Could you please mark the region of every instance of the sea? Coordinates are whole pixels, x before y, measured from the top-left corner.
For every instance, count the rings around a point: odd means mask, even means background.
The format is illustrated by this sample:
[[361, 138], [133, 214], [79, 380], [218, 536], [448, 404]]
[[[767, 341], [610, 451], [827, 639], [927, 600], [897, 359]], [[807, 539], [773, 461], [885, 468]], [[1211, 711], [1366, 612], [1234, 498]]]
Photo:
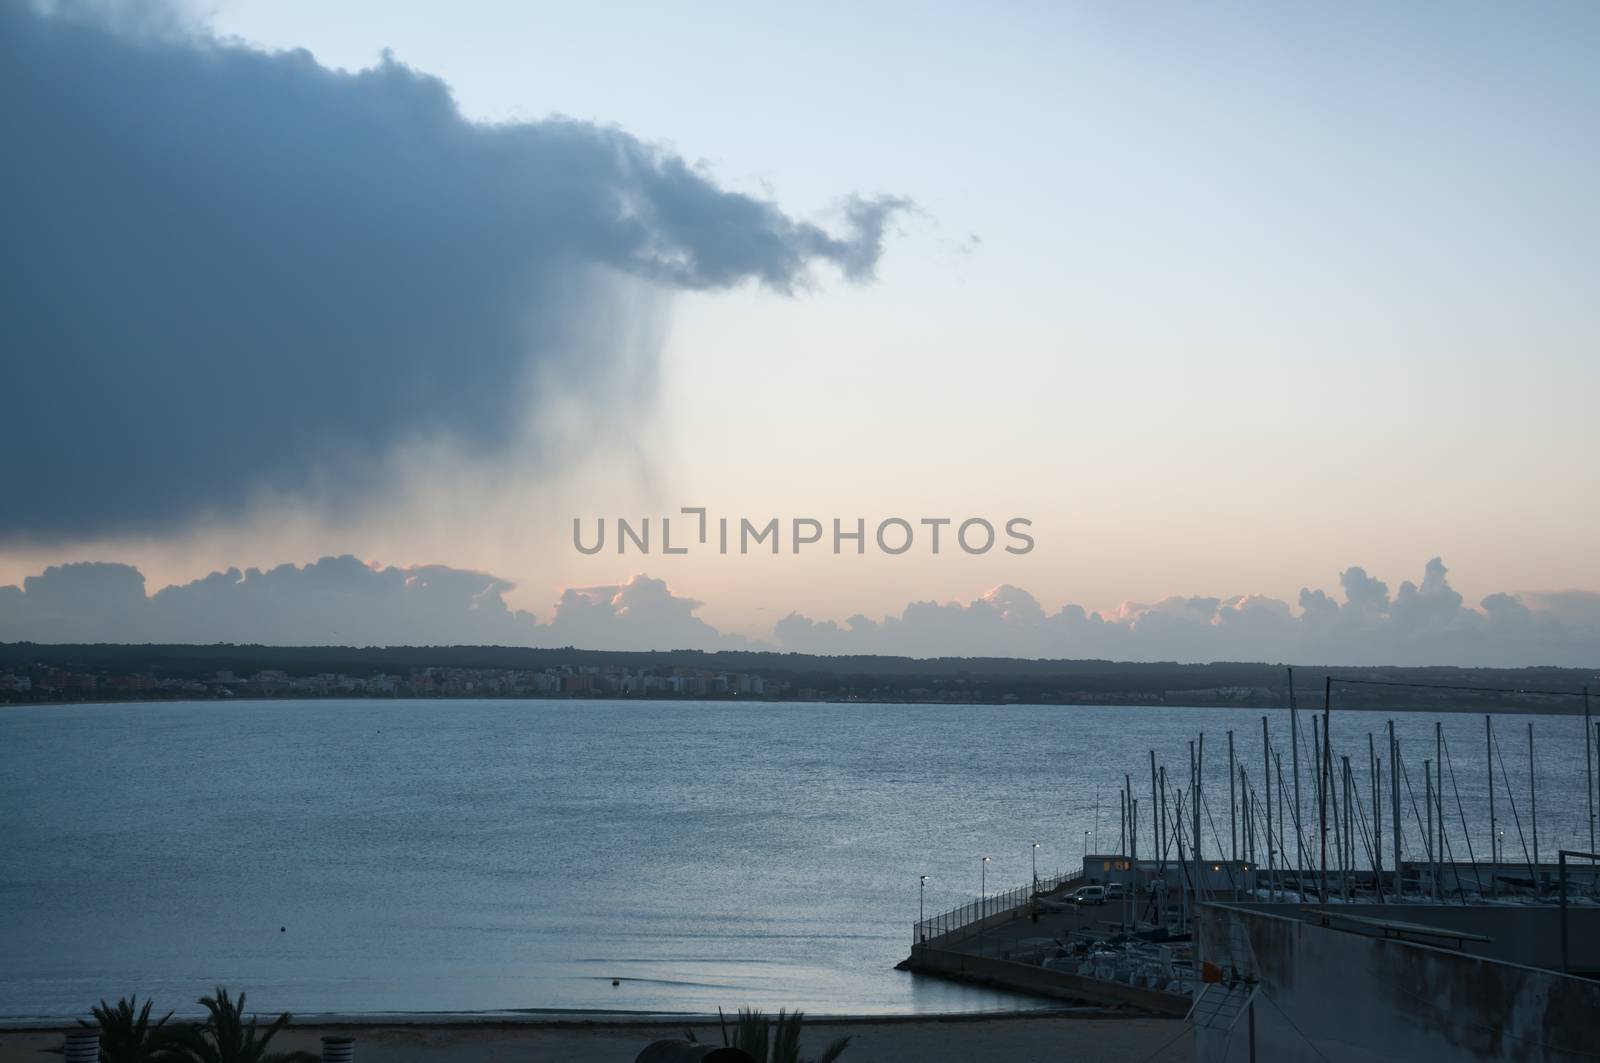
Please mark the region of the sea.
[[[899, 972], [917, 920], [1119, 849], [1122, 787], [1139, 798], [1141, 849], [1152, 845], [1150, 750], [1167, 770], [1170, 800], [1189, 785], [1190, 743], [1203, 744], [1205, 855], [1227, 853], [1241, 831], [1229, 821], [1228, 731], [1251, 788], [1263, 788], [1262, 718], [1286, 773], [1291, 765], [1289, 712], [1255, 709], [582, 700], [351, 700], [142, 703], [0, 708], [0, 1022], [84, 1015], [97, 1001], [134, 993], [186, 1015], [217, 985], [248, 993], [251, 1009], [304, 1015], [706, 1013], [748, 1006], [847, 1015], [1001, 1011], [1049, 1006], [1048, 1002]], [[1559, 847], [1590, 848], [1582, 716], [1495, 715], [1492, 759], [1482, 714], [1333, 712], [1335, 764], [1350, 756], [1360, 830], [1370, 830], [1369, 733], [1385, 762], [1380, 810], [1386, 863], [1391, 842], [1386, 722], [1393, 718], [1402, 750], [1404, 853], [1424, 851], [1424, 759], [1436, 758], [1435, 720], [1441, 721], [1451, 769], [1445, 777], [1446, 834], [1456, 858], [1485, 860], [1493, 843], [1509, 865], [1531, 859], [1535, 818], [1544, 860]], [[1309, 712], [1299, 711], [1304, 816], [1316, 815]], [[1487, 812], [1491, 768], [1497, 803], [1493, 834]], [[1288, 778], [1273, 799], [1293, 816]]]

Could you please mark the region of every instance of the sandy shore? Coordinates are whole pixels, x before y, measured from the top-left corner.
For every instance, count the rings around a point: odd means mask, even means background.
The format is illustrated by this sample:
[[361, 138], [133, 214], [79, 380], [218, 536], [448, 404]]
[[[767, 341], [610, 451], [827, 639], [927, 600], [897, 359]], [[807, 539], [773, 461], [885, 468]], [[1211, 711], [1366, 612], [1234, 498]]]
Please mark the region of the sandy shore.
[[[1031, 1015], [832, 1019], [807, 1024], [803, 1047], [813, 1055], [834, 1038], [848, 1035], [854, 1039], [841, 1063], [1014, 1063], [1096, 1061], [1186, 1061], [1193, 1057], [1186, 1025], [1175, 1019], [1042, 1013]], [[294, 1025], [272, 1042], [275, 1050], [304, 1049], [319, 1053], [321, 1035], [333, 1033], [355, 1037], [357, 1063], [631, 1063], [640, 1050], [654, 1039], [682, 1037], [685, 1024], [607, 1020], [589, 1022], [351, 1023]], [[62, 1044], [61, 1031], [0, 1030], [0, 1063], [43, 1063], [40, 1050]], [[714, 1021], [690, 1023], [701, 1041], [721, 1041]]]

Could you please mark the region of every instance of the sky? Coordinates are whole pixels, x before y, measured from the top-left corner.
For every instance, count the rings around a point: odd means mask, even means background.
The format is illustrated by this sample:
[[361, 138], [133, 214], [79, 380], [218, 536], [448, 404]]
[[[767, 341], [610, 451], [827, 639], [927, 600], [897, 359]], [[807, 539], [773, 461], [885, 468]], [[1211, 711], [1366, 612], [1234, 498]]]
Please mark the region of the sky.
[[[859, 5], [580, 8], [518, 3], [273, 3], [6, 6], [3, 127], [23, 163], [1, 175], [7, 286], [27, 299], [0, 352], [15, 389], [0, 438], [14, 465], [0, 516], [0, 634], [56, 631], [25, 581], [71, 561], [132, 566], [151, 595], [220, 573], [272, 572], [348, 556], [369, 572], [466, 572], [521, 625], [496, 637], [652, 644], [670, 638], [891, 652], [996, 652], [992, 641], [1029, 656], [1341, 654], [1400, 663], [1593, 663], [1600, 658], [1597, 343], [1600, 12], [1588, 4]], [[623, 555], [574, 549], [572, 522], [683, 518], [683, 506], [755, 521], [951, 518], [1028, 519], [1030, 552], [829, 551]], [[1013, 618], [993, 631], [905, 622], [930, 601]], [[323, 637], [424, 638], [453, 622], [419, 604], [414, 629], [350, 622]], [[146, 606], [118, 620], [89, 600], [69, 622], [120, 638]], [[1239, 601], [1270, 603], [1275, 634], [1227, 627]], [[1321, 596], [1350, 613], [1338, 637], [1316, 626]], [[1497, 619], [1523, 625], [1491, 651], [1484, 634], [1509, 596]], [[1186, 635], [1159, 635], [1150, 616], [1184, 616]], [[1075, 630], [1071, 606], [1124, 635]], [[1362, 581], [1385, 581], [1383, 602], [1358, 608]], [[1407, 580], [1434, 610], [1398, 605]], [[242, 604], [241, 637], [268, 624]], [[57, 570], [124, 581], [123, 569]], [[1059, 627], [1026, 633], [1035, 611]]]

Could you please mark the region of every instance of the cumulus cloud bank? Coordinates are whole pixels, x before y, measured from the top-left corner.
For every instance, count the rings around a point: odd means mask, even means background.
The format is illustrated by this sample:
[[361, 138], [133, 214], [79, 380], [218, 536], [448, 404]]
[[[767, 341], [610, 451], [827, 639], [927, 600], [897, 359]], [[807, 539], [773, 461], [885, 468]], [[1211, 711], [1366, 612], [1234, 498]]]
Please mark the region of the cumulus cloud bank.
[[[772, 640], [781, 648], [808, 653], [1196, 661], [1226, 660], [1330, 664], [1447, 664], [1510, 667], [1530, 665], [1592, 666], [1600, 662], [1600, 592], [1570, 591], [1490, 594], [1474, 609], [1450, 586], [1442, 560], [1432, 560], [1419, 583], [1404, 582], [1392, 597], [1387, 584], [1356, 567], [1341, 574], [1342, 601], [1321, 590], [1302, 589], [1296, 611], [1288, 602], [1263, 596], [1169, 597], [1152, 604], [1129, 603], [1102, 614], [1070, 604], [1051, 614], [1025, 590], [1003, 585], [970, 602], [911, 602], [898, 616], [817, 621], [792, 613], [776, 624]], [[364, 645], [481, 644], [636, 650], [762, 648], [760, 644], [720, 632], [694, 614], [701, 604], [642, 574], [616, 585], [565, 589], [547, 623], [503, 600], [513, 585], [490, 574], [441, 566], [379, 567], [345, 556], [266, 570], [229, 570], [147, 596], [143, 576], [132, 566], [102, 563], [56, 565], [16, 586], [0, 587], [0, 641], [233, 642]]]
[[648, 388], [656, 351], [633, 290], [716, 289], [752, 281], [784, 293], [806, 284], [814, 263], [829, 263], [853, 281], [871, 277], [899, 199], [848, 199], [839, 233], [791, 217], [769, 202], [725, 190], [686, 160], [615, 129], [562, 119], [488, 125], [464, 120], [443, 82], [390, 59], [354, 74], [323, 68], [306, 51], [267, 53], [178, 26], [152, 6], [0, 3], [0, 233], [0, 282], [8, 293], [0, 360], [11, 398], [0, 421], [0, 448], [10, 455], [7, 495], [27, 503], [0, 505], [0, 539], [48, 541], [127, 532], [161, 532], [200, 515], [232, 515], [260, 496], [352, 500], [384, 487], [397, 449], [437, 443], [469, 458], [499, 455], [527, 437], [528, 421], [560, 399], [616, 409], [627, 389]]
[[775, 634], [782, 647], [808, 653], [861, 653], [924, 656], [1000, 656], [1194, 662], [1226, 660], [1351, 664], [1444, 664], [1512, 667], [1541, 664], [1586, 667], [1600, 662], [1600, 592], [1567, 591], [1488, 595], [1476, 609], [1465, 606], [1461, 595], [1450, 586], [1442, 559], [1429, 561], [1420, 584], [1405, 581], [1391, 599], [1388, 585], [1354, 566], [1340, 575], [1343, 602], [1321, 590], [1301, 589], [1297, 613], [1288, 602], [1255, 594], [1224, 598], [1171, 596], [1150, 604], [1130, 602], [1104, 614], [1069, 605], [1049, 614], [1030, 593], [1007, 584], [967, 603], [916, 602], [879, 622], [857, 614], [841, 624], [792, 614], [777, 623]]
[[147, 595], [144, 576], [126, 564], [87, 562], [54, 566], [16, 586], [0, 587], [0, 641], [75, 642], [229, 642], [289, 645], [451, 645], [576, 646], [599, 649], [718, 649], [743, 645], [742, 639], [722, 635], [692, 614], [700, 603], [674, 595], [664, 581], [639, 574], [619, 586], [568, 588], [557, 602], [551, 621], [544, 624], [530, 612], [510, 609], [503, 597], [514, 585], [488, 573], [436, 565], [398, 567], [367, 564], [347, 555], [298, 566], [287, 563], [268, 570], [235, 568]]

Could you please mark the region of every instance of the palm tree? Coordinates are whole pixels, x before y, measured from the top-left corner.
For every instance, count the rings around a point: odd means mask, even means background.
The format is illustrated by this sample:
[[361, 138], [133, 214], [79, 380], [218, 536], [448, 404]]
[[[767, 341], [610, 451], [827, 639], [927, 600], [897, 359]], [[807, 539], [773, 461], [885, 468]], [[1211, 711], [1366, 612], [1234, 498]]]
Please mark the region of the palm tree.
[[161, 1063], [170, 1059], [173, 1040], [179, 1029], [165, 1027], [173, 1012], [152, 1023], [150, 1017], [153, 1001], [147, 999], [142, 1008], [138, 1008], [137, 996], [120, 998], [114, 1006], [103, 1000], [91, 1012], [94, 1022], [78, 1021], [82, 1027], [98, 1030], [101, 1063]]
[[851, 1040], [848, 1036], [832, 1041], [818, 1058], [800, 1057], [799, 1043], [804, 1013], [798, 1010], [791, 1013], [781, 1009], [776, 1019], [768, 1019], [760, 1009], [740, 1008], [734, 1030], [734, 1038], [730, 1041], [725, 1024], [723, 1031], [725, 1045], [743, 1050], [760, 1063], [834, 1063], [843, 1054]]
[[174, 1044], [187, 1063], [319, 1063], [319, 1057], [309, 1052], [269, 1053], [267, 1049], [271, 1039], [292, 1020], [289, 1013], [280, 1014], [264, 1031], [258, 1031], [257, 1017], [252, 1016], [246, 1024], [243, 1013], [246, 994], [241, 993], [236, 1002], [231, 999], [226, 989], [219, 986], [214, 997], [202, 997], [200, 1002], [208, 1011], [209, 1019], [205, 1024], [179, 1031]]

